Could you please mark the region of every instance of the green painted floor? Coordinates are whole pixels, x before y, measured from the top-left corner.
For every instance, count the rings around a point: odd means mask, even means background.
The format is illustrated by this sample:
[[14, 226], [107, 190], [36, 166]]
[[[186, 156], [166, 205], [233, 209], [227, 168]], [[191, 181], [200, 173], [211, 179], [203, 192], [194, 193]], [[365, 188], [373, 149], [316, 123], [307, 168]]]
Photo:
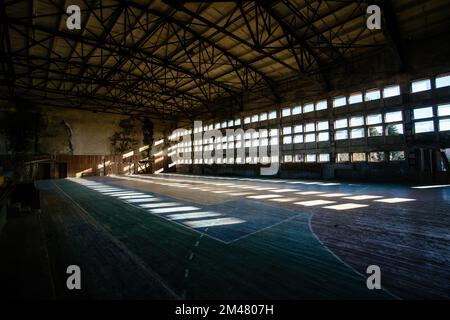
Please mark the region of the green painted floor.
[[[349, 268], [332, 255], [315, 237], [309, 228], [310, 213], [299, 214], [296, 218], [228, 244], [223, 243], [134, 207], [122, 201], [93, 191], [69, 180], [43, 181], [45, 186], [66, 197], [56, 186], [65, 192], [116, 239], [120, 241], [127, 249], [142, 260], [148, 268], [160, 276], [163, 280], [180, 298], [193, 299], [391, 299], [390, 295], [381, 290], [367, 290], [366, 279]], [[77, 206], [68, 200], [67, 206]]]

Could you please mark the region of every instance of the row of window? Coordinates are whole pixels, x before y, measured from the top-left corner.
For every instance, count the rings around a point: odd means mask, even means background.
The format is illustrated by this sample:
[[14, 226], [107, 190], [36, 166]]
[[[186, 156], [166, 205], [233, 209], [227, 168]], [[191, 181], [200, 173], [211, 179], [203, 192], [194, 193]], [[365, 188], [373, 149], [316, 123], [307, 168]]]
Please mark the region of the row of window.
[[[370, 137], [385, 135], [396, 135], [403, 134], [403, 116], [401, 111], [396, 111], [383, 114], [373, 114], [365, 116], [355, 116], [348, 118], [339, 118], [334, 121], [335, 136], [335, 140], [364, 138], [367, 131], [367, 136]], [[292, 138], [292, 126], [283, 127], [283, 144], [315, 142], [329, 141], [328, 121], [319, 121], [315, 123], [307, 123], [303, 128], [303, 124], [294, 126], [294, 134]], [[368, 125], [367, 130], [363, 127]]]
[[[339, 118], [334, 121], [334, 140], [356, 139], [368, 137], [400, 135], [404, 133], [403, 123], [402, 125], [403, 117], [401, 110], [382, 114], [372, 114], [365, 116], [355, 116], [347, 118]], [[412, 113], [414, 132], [416, 134], [431, 132], [435, 132], [435, 122], [439, 125], [438, 131], [450, 131], [450, 104], [443, 105], [438, 105], [435, 112], [433, 107], [424, 107], [413, 109]], [[310, 122], [304, 125], [286, 126], [282, 128], [282, 143], [286, 145], [294, 143], [324, 142], [329, 141], [329, 121]], [[275, 145], [279, 143], [278, 134], [278, 129], [263, 129], [254, 133], [246, 132], [244, 136], [245, 142], [245, 147]], [[203, 151], [201, 145], [205, 145], [204, 150], [213, 150], [212, 143], [216, 143], [216, 147], [224, 149], [241, 148], [242, 144], [240, 135], [227, 137], [218, 137], [215, 142], [213, 138], [194, 141], [195, 151]], [[188, 147], [192, 146], [192, 142], [182, 142], [175, 147]], [[187, 148], [183, 152], [189, 152]]]
[[[334, 140], [356, 139], [368, 137], [400, 135], [404, 133], [402, 111], [394, 111], [383, 114], [379, 113], [365, 116], [354, 116], [347, 118], [339, 118], [334, 121]], [[439, 131], [450, 131], [450, 104], [436, 105], [436, 111], [431, 107], [426, 107], [416, 108], [412, 110], [413, 125], [415, 134], [430, 132], [435, 132], [435, 119], [439, 127]], [[283, 144], [318, 142], [329, 141], [329, 121], [318, 121], [309, 123], [292, 126], [286, 126], [282, 128], [282, 140]], [[278, 144], [278, 129], [263, 129], [258, 132], [254, 132], [251, 137], [249, 132], [245, 133], [245, 139], [249, 140], [253, 139], [253, 142], [246, 141], [244, 146], [265, 146], [269, 144], [273, 145]], [[238, 141], [242, 138], [238, 135], [236, 138], [232, 137], [217, 138], [216, 143], [224, 143], [221, 148], [241, 148], [240, 142], [232, 143]], [[212, 137], [209, 141], [207, 139], [194, 141], [194, 145], [199, 145], [213, 143]], [[193, 145], [189, 142], [184, 142], [178, 147], [185, 147]], [[270, 134], [271, 139], [267, 138]]]
[[436, 106], [436, 113], [433, 107], [425, 107], [413, 109], [413, 113], [414, 133], [420, 133], [435, 132], [435, 121], [438, 125], [438, 132], [446, 131], [450, 131], [450, 104], [445, 104]]
[[[392, 85], [384, 87], [382, 90], [376, 88], [352, 93], [347, 96], [339, 96], [332, 98], [332, 102], [333, 108], [336, 108], [359, 103], [366, 102], [398, 96], [401, 94], [400, 87], [399, 85]], [[281, 116], [284, 117], [315, 111], [327, 109], [327, 99], [313, 103], [309, 103], [291, 108], [283, 108]], [[431, 90], [431, 79], [422, 79], [418, 80], [411, 81], [411, 93], [423, 92], [424, 91]], [[435, 77], [435, 88], [441, 88], [450, 86], [450, 74], [443, 74]]]
[[[432, 89], [432, 79], [430, 78], [423, 78], [425, 79], [420, 79], [412, 81], [411, 84], [411, 88], [410, 86], [411, 93], [415, 93], [427, 91]], [[436, 89], [437, 89], [450, 86], [450, 73], [446, 73], [448, 74], [443, 74], [439, 75], [434, 78], [434, 85]]]
[[[381, 151], [376, 152], [370, 152], [366, 153], [362, 152], [358, 153], [336, 153], [336, 163], [361, 162], [384, 162], [386, 158], [386, 152]], [[322, 153], [320, 154], [306, 154], [284, 155], [283, 159], [285, 163], [289, 163], [293, 162], [297, 163], [306, 162], [318, 162], [322, 163], [325, 162], [330, 162], [330, 155], [326, 153]], [[405, 151], [391, 151], [387, 153], [388, 161], [405, 161]]]
[[[336, 108], [359, 103], [377, 100], [384, 98], [399, 96], [401, 92], [399, 85], [391, 85], [380, 89], [376, 88], [352, 93], [347, 96], [339, 96], [332, 98], [332, 107]], [[434, 88], [441, 88], [450, 86], [450, 73], [438, 75], [432, 79], [431, 78], [415, 80], [411, 82], [411, 93], [423, 92], [432, 89], [432, 80], [434, 80]], [[328, 103], [326, 98], [318, 101], [292, 107], [286, 107], [281, 110], [281, 117], [286, 117], [316, 111], [328, 109]], [[194, 128], [194, 133], [216, 129], [222, 129], [235, 127], [241, 125], [241, 118], [232, 120], [224, 121], [213, 124], [206, 125], [201, 128]], [[249, 124], [277, 119], [277, 111], [273, 110], [274, 111], [264, 112], [245, 117], [242, 122], [245, 124]], [[190, 134], [193, 130], [188, 130]]]
[[177, 159], [176, 162], [178, 164], [214, 164], [212, 163], [221, 164], [256, 164], [261, 162], [266, 163], [271, 163], [269, 162], [276, 163], [280, 161], [277, 156], [268, 157], [270, 156], [265, 156], [263, 157], [246, 157], [226, 158], [222, 158], [212, 159], [214, 158], [206, 159]]
[[[392, 162], [397, 161], [405, 161], [405, 151], [392, 151], [388, 152], [380, 151], [375, 152], [370, 152], [366, 153], [362, 152], [356, 153], [336, 153], [336, 163], [363, 162], [383, 162], [387, 159]], [[260, 157], [247, 157], [243, 158], [237, 157], [210, 159], [178, 159], [177, 164], [211, 164], [215, 163], [220, 164], [255, 164], [260, 162], [264, 163], [273, 162], [278, 162], [278, 157], [276, 156], [268, 157], [270, 156]], [[311, 163], [326, 163], [330, 162], [330, 153], [312, 153], [306, 154], [300, 153], [293, 155], [283, 155], [283, 163], [304, 163], [302, 162]]]

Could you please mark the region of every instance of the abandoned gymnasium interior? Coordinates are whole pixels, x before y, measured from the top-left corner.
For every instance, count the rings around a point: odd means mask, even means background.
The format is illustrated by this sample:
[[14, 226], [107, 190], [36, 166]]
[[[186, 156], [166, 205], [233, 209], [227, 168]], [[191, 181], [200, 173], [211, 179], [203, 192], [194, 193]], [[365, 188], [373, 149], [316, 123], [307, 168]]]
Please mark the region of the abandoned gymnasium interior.
[[440, 0], [332, 1], [310, 0], [208, 1], [156, 0], [4, 0], [0, 4], [0, 290], [7, 299], [208, 300], [445, 300], [450, 298], [450, 1]]

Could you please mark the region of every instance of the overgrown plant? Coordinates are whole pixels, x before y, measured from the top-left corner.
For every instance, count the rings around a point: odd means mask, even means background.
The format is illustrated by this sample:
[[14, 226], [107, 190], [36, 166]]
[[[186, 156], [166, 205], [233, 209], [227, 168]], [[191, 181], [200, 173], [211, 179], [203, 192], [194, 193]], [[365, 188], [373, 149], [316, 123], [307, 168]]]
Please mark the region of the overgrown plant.
[[136, 149], [138, 145], [138, 141], [135, 136], [134, 131], [134, 119], [130, 118], [131, 119], [124, 119], [120, 120], [119, 125], [120, 131], [116, 132], [110, 137], [111, 145], [112, 149], [115, 154], [122, 154], [130, 151]]
[[144, 163], [145, 165], [145, 172], [147, 173], [151, 173], [152, 171], [152, 158], [151, 153], [154, 140], [154, 125], [152, 121], [148, 118], [143, 118], [142, 122], [143, 144], [150, 146], [145, 150], [143, 151], [145, 159]]

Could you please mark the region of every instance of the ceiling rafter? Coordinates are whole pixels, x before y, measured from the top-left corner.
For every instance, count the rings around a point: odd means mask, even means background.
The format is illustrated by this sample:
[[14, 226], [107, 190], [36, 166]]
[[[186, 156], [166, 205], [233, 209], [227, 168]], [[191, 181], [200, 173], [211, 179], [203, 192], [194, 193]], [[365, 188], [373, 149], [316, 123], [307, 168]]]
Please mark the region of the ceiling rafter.
[[[392, 53], [400, 71], [406, 68], [402, 35], [398, 30], [409, 30], [401, 12], [423, 11], [422, 1], [411, 1], [408, 5], [379, 0], [337, 1], [311, 0], [276, 0], [211, 2], [175, 0], [111, 0], [107, 2], [86, 0], [78, 0], [82, 14], [82, 30], [66, 30], [64, 19], [70, 15], [65, 12], [68, 0], [6, 0], [1, 2], [0, 41], [0, 95], [14, 97], [30, 92], [48, 101], [59, 89], [64, 93], [56, 98], [58, 104], [63, 104], [66, 94], [68, 107], [135, 114], [158, 113], [191, 120], [199, 115], [215, 117], [226, 113], [232, 116], [235, 111], [242, 110], [245, 102], [254, 100], [262, 105], [284, 102], [291, 96], [289, 91], [299, 78], [310, 82], [312, 93], [328, 90], [332, 70], [352, 70], [352, 66], [363, 56], [377, 53]], [[382, 10], [383, 31], [369, 31], [365, 26], [367, 4], [379, 4]], [[426, 13], [438, 19], [432, 26], [447, 25], [443, 18], [446, 8], [436, 0], [429, 0], [432, 4]], [[413, 27], [406, 36], [420, 34]]]

